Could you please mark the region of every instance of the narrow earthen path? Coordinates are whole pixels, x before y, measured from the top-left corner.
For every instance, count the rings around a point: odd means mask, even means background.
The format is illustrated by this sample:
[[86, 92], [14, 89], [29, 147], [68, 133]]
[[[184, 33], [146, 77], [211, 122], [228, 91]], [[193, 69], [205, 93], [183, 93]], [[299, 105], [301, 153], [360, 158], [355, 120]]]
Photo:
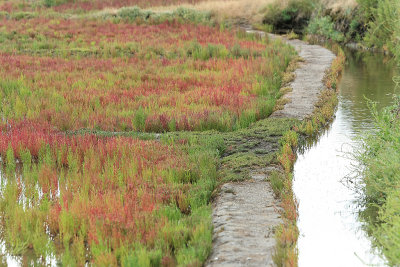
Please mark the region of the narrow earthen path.
[[[268, 176], [275, 167], [271, 167], [255, 171], [250, 180], [239, 183], [228, 183], [223, 185], [213, 205], [213, 222], [214, 226], [213, 241], [213, 249], [206, 266], [274, 266], [272, 257], [275, 245], [274, 228], [281, 223], [279, 200], [275, 199], [274, 195], [268, 180]], [[291, 101], [284, 106], [283, 110], [276, 111], [272, 116], [278, 118], [296, 118], [302, 120], [312, 113], [320, 91], [324, 88], [323, 80], [325, 73], [329, 68], [335, 56], [332, 52], [320, 46], [308, 44], [299, 40], [284, 40], [289, 44], [293, 46], [304, 60], [295, 72], [296, 78], [291, 84], [293, 91], [285, 96]], [[263, 35], [263, 32], [248, 30]], [[273, 35], [270, 38], [281, 38]]]
[[[285, 105], [284, 109], [276, 111], [271, 117], [277, 117], [296, 118], [302, 120], [308, 116], [313, 112], [315, 103], [317, 102], [320, 91], [325, 88], [323, 80], [326, 72], [328, 70], [336, 56], [329, 50], [318, 45], [311, 45], [299, 40], [284, 40], [289, 44], [293, 46], [297, 51], [299, 55], [304, 60], [295, 72], [296, 78], [290, 85], [293, 90], [285, 96], [291, 101]], [[278, 37], [272, 36], [272, 38], [280, 38]]]

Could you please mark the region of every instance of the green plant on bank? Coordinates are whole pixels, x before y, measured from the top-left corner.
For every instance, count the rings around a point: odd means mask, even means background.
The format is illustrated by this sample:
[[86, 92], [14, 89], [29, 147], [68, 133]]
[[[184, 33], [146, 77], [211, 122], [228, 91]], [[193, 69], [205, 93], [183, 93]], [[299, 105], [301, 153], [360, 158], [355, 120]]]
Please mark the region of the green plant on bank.
[[253, 28], [257, 30], [263, 31], [268, 33], [272, 33], [274, 30], [274, 26], [270, 24], [256, 23], [254, 25], [253, 23]]
[[[365, 209], [359, 216], [367, 222], [366, 226], [373, 239], [374, 243], [382, 252], [390, 266], [400, 266], [400, 217], [398, 212], [400, 208], [400, 176], [398, 171], [400, 167], [400, 127], [400, 97], [395, 95], [395, 104], [385, 108], [378, 112], [374, 103], [370, 103], [370, 109], [375, 121], [376, 131], [369, 133], [362, 137], [361, 145], [355, 153], [355, 157], [361, 165], [355, 168], [356, 176], [362, 178], [356, 180], [356, 185], [361, 191], [361, 202]], [[368, 22], [368, 31], [364, 39], [367, 45], [382, 49], [387, 52], [391, 52], [400, 63], [400, 2], [395, 0], [358, 0], [362, 10]], [[399, 87], [400, 79], [395, 76], [394, 80]]]
[[324, 37], [336, 42], [342, 42], [346, 39], [345, 38], [344, 34], [340, 32], [335, 29], [335, 25], [330, 16], [326, 16], [320, 17], [316, 17], [312, 18], [308, 25], [306, 29], [306, 33], [315, 35], [324, 36]]
[[357, 8], [347, 9], [340, 9], [336, 11], [328, 9], [319, 0], [305, 0], [297, 1], [291, 0], [284, 4], [277, 2], [266, 7], [263, 26], [256, 25], [257, 28], [265, 28], [269, 31], [284, 32], [296, 31], [314, 35], [337, 42], [359, 42], [367, 47], [371, 47], [389, 52], [397, 56], [400, 54], [400, 2], [396, 0], [357, 0], [358, 4]]
[[292, 30], [292, 31], [287, 34], [287, 38], [290, 40], [297, 39], [299, 39], [299, 35], [297, 34]]
[[390, 266], [400, 266], [400, 217], [399, 213], [400, 207], [400, 174], [398, 171], [400, 167], [400, 98], [396, 95], [396, 104], [386, 108], [379, 112], [377, 110], [375, 104], [371, 104], [371, 111], [375, 119], [375, 123], [377, 131], [372, 132], [363, 137], [361, 146], [355, 155], [357, 160], [362, 164], [355, 170], [362, 179], [357, 180], [357, 185], [362, 189], [362, 202], [366, 209], [361, 213], [361, 217], [368, 222], [369, 233], [374, 237], [374, 242], [377, 247], [381, 249]]
[[306, 28], [306, 33], [315, 35], [338, 42], [361, 42], [362, 45], [394, 54], [398, 56], [400, 49], [400, 2], [396, 0], [357, 0], [358, 6], [350, 10], [340, 10], [336, 12], [327, 9], [321, 5], [313, 12], [313, 16]]
[[300, 30], [307, 25], [310, 18], [318, 1], [319, 0], [290, 0], [287, 4], [283, 5], [278, 1], [266, 7], [263, 24], [269, 25], [275, 30]]
[[367, 27], [369, 27], [368, 32], [364, 39], [367, 45], [375, 47], [382, 48], [395, 54], [398, 54], [400, 43], [400, 2], [396, 0], [384, 0], [376, 2], [372, 7], [368, 6], [370, 12], [372, 16], [371, 22], [370, 20]]

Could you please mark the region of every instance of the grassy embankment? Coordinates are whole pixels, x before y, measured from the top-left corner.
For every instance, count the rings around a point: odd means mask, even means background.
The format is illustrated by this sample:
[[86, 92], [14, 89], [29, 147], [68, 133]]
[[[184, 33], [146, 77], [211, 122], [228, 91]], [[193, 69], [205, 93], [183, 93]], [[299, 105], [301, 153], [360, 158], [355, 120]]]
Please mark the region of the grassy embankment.
[[[87, 262], [98, 265], [114, 265], [167, 266], [182, 265], [201, 266], [211, 249], [212, 233], [210, 199], [218, 183], [246, 179], [253, 168], [286, 162], [286, 152], [278, 157], [278, 139], [298, 122], [286, 119], [267, 119], [283, 92], [279, 90], [292, 76], [284, 72], [295, 57], [293, 49], [281, 43], [234, 31], [214, 23], [208, 13], [184, 9], [160, 14], [131, 7], [99, 13], [89, 11], [106, 2], [112, 6], [149, 3], [149, 1], [74, 1], [16, 2], [1, 3], [0, 38], [0, 99], [1, 105], [0, 150], [2, 161], [2, 183], [0, 203], [2, 237], [8, 254], [19, 256], [22, 265], [32, 261], [47, 265], [53, 259], [67, 265], [83, 265]], [[286, 202], [293, 202], [292, 195], [285, 193]], [[289, 203], [287, 211], [295, 209], [294, 203]], [[258, 149], [265, 143], [272, 149]], [[290, 248], [295, 251], [294, 239]], [[160, 138], [155, 132], [163, 133]]]

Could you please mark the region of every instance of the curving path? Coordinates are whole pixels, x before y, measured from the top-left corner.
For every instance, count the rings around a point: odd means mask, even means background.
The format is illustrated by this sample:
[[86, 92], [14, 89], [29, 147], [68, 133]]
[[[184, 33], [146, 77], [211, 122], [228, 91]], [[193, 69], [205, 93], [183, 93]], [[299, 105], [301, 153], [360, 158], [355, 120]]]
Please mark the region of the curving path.
[[[265, 169], [257, 170], [249, 181], [238, 183], [228, 183], [223, 185], [213, 207], [213, 222], [214, 226], [213, 241], [213, 250], [205, 266], [274, 266], [272, 258], [275, 244], [274, 228], [281, 223], [279, 201], [275, 199], [271, 187], [267, 181], [269, 173], [278, 167], [271, 166]], [[308, 44], [299, 40], [284, 40], [295, 48], [304, 60], [295, 72], [296, 78], [291, 84], [293, 91], [285, 96], [291, 101], [281, 110], [277, 111], [271, 115], [278, 118], [282, 117], [295, 118], [302, 120], [312, 113], [320, 91], [324, 88], [323, 80], [325, 73], [329, 68], [335, 56], [332, 52], [320, 46]], [[266, 35], [262, 32], [245, 29], [250, 32]], [[281, 38], [272, 34], [270, 38]]]
[[308, 116], [313, 112], [315, 103], [317, 102], [319, 93], [325, 86], [323, 81], [326, 71], [330, 68], [332, 61], [337, 57], [331, 51], [318, 45], [311, 45], [299, 40], [284, 40], [289, 44], [293, 46], [297, 51], [300, 57], [304, 59], [304, 61], [295, 72], [296, 78], [290, 85], [293, 90], [284, 97], [288, 98], [291, 102], [285, 105], [284, 109], [276, 111], [271, 117], [285, 117], [296, 118], [302, 120]]

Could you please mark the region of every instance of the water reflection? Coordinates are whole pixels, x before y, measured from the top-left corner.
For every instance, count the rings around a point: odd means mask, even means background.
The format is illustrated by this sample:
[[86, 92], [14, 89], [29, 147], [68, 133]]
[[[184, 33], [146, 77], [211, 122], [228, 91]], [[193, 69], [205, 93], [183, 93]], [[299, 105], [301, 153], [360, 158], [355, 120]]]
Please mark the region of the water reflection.
[[294, 169], [294, 190], [299, 202], [299, 218], [298, 225], [300, 230], [299, 247], [299, 266], [364, 266], [368, 265], [379, 266], [384, 266], [384, 261], [372, 247], [369, 237], [362, 229], [364, 225], [357, 219], [360, 207], [356, 204], [357, 196], [353, 190], [343, 183], [345, 177], [351, 172], [352, 164], [356, 164], [349, 156], [360, 135], [364, 132], [373, 129], [374, 125], [365, 97], [378, 102], [378, 108], [389, 105], [392, 101], [392, 96], [394, 92], [392, 78], [395, 73], [395, 64], [381, 55], [347, 51], [347, 63], [339, 87], [340, 91], [338, 108], [335, 119], [330, 128], [323, 133], [316, 144], [299, 156]]
[[[4, 224], [0, 224], [0, 266], [59, 266], [60, 264], [59, 257], [52, 252], [47, 254], [46, 257], [37, 256], [31, 246], [23, 250], [23, 253], [19, 253], [16, 255], [12, 254], [10, 248], [10, 242], [9, 244], [6, 237], [7, 233]], [[22, 164], [17, 162], [16, 170], [13, 178], [18, 179], [21, 183], [21, 193], [18, 199], [19, 204], [23, 206], [24, 209], [28, 209], [36, 204], [29, 198], [25, 197], [28, 193], [26, 188], [32, 188], [31, 192], [37, 192], [38, 199], [42, 199], [43, 193], [38, 184], [34, 186], [31, 185], [27, 186], [24, 180]], [[4, 199], [4, 192], [6, 189], [8, 184], [12, 183], [10, 176], [6, 174], [4, 166], [3, 167], [1, 156], [0, 158], [0, 197]], [[54, 240], [50, 233], [47, 232], [49, 240]], [[55, 196], [59, 197], [59, 190]]]

